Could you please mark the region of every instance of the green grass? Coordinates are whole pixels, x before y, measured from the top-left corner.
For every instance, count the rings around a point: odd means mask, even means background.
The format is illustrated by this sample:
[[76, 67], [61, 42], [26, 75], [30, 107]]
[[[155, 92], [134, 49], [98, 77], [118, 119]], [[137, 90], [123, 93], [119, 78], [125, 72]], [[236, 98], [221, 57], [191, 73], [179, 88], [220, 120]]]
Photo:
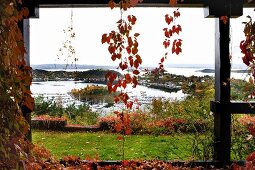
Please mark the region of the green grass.
[[[68, 155], [75, 155], [80, 157], [83, 159], [89, 156], [93, 158], [98, 155], [101, 160], [122, 160], [122, 141], [117, 141], [117, 134], [95, 133], [81, 133], [77, 132], [73, 133], [53, 132], [45, 131], [33, 131], [33, 143], [38, 144], [44, 146], [49, 150], [50, 150], [53, 156], [58, 159]], [[190, 160], [192, 153], [192, 136], [188, 135], [162, 136], [137, 135], [125, 136], [125, 159], [131, 159], [135, 160], [139, 159], [148, 160], [154, 159], [169, 160]]]

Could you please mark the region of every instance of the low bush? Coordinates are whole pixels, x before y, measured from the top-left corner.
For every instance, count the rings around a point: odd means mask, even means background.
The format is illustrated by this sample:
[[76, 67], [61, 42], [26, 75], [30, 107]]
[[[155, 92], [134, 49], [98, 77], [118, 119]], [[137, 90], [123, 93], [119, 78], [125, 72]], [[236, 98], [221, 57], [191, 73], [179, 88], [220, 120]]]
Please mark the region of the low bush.
[[[204, 126], [207, 126], [201, 122], [197, 122], [191, 126], [191, 125], [187, 120], [179, 118], [175, 118], [171, 117], [163, 119], [157, 120], [154, 119], [147, 114], [143, 113], [131, 113], [130, 116], [130, 125], [132, 130], [132, 134], [143, 134], [164, 135], [170, 135], [177, 132], [179, 133], [204, 132], [205, 130]], [[103, 130], [112, 132], [116, 132], [115, 128], [117, 123], [121, 122], [120, 121], [116, 116], [108, 116], [100, 118], [98, 123], [101, 129]]]

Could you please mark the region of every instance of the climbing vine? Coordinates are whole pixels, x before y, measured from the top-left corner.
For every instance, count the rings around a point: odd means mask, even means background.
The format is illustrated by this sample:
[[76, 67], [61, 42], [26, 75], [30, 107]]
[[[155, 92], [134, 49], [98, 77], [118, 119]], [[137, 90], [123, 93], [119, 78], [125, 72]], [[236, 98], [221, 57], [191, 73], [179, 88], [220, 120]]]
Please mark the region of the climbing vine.
[[[250, 16], [248, 16], [246, 17], [250, 20], [248, 22], [244, 22], [245, 26], [243, 31], [245, 36], [245, 40], [242, 40], [240, 43], [240, 47], [242, 55], [243, 53], [242, 59], [244, 64], [248, 67], [250, 78], [249, 77], [249, 82], [255, 86], [255, 59], [254, 55], [255, 51], [255, 24], [253, 20]], [[250, 97], [253, 98], [255, 95], [255, 88], [251, 93]]]
[[1, 115], [0, 124], [0, 131], [1, 135], [0, 140], [0, 167], [4, 167], [11, 170], [13, 167], [17, 167], [26, 159], [28, 148], [27, 149], [28, 144], [24, 139], [29, 127], [23, 115], [25, 110], [28, 111], [33, 109], [33, 99], [31, 95], [31, 91], [29, 89], [32, 79], [31, 74], [31, 67], [27, 66], [24, 58], [26, 51], [24, 45], [22, 33], [20, 30], [19, 25], [24, 17], [28, 17], [29, 13], [28, 8], [21, 8], [22, 0], [3, 0], [0, 5], [0, 47], [1, 45], [0, 54], [0, 117]]

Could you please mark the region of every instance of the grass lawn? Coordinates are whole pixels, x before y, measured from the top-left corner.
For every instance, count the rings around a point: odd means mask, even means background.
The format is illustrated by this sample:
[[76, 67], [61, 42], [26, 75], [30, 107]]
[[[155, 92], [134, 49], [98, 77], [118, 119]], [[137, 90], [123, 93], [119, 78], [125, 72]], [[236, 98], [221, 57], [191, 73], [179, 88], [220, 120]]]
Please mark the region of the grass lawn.
[[[80, 157], [84, 159], [88, 156], [92, 157], [98, 156], [102, 160], [122, 160], [122, 141], [118, 141], [116, 134], [77, 132], [73, 133], [60, 132], [38, 131], [33, 130], [32, 134], [33, 142], [34, 144], [38, 144], [44, 146], [49, 150], [50, 150], [53, 156], [58, 159], [68, 155], [75, 155]], [[125, 136], [125, 159], [143, 159], [149, 160], [153, 159], [170, 160], [190, 160], [192, 153], [192, 137], [188, 135], [162, 136], [137, 135]]]

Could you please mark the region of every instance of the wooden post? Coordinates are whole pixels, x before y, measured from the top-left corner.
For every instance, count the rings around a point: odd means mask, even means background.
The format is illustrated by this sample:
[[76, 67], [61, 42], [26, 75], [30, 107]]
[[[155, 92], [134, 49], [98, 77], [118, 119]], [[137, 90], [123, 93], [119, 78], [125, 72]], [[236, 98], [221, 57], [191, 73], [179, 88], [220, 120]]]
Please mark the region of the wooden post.
[[214, 116], [214, 160], [219, 161], [224, 165], [230, 164], [231, 133], [230, 129], [231, 123], [231, 115], [230, 111], [228, 107], [230, 103], [230, 69], [229, 44], [230, 40], [229, 33], [230, 19], [225, 25], [220, 19], [216, 19], [216, 23], [215, 44], [216, 42], [215, 51], [215, 92], [215, 98], [216, 102], [219, 102], [220, 106], [219, 110], [215, 111]]
[[[25, 46], [26, 52], [24, 58], [25, 56], [26, 65], [29, 66], [30, 66], [30, 24], [29, 19], [23, 19], [22, 23], [20, 27], [21, 27], [21, 30], [23, 34], [24, 46]], [[31, 115], [31, 110], [29, 109], [24, 106], [22, 108], [23, 115], [30, 126], [31, 126]], [[30, 128], [30, 129], [26, 137], [27, 139], [31, 141], [32, 139], [31, 127]]]

